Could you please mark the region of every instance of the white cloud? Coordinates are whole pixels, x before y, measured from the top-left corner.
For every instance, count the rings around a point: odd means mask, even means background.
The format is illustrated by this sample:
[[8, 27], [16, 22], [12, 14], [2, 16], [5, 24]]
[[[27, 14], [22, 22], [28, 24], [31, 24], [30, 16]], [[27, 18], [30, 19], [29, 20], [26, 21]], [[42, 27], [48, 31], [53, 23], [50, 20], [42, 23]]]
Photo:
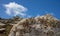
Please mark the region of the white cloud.
[[4, 4], [4, 6], [6, 9], [6, 14], [11, 15], [9, 16], [14, 16], [18, 15], [25, 16], [27, 14], [23, 13], [27, 11], [27, 10], [28, 9], [23, 6], [14, 2], [10, 2], [9, 4]]

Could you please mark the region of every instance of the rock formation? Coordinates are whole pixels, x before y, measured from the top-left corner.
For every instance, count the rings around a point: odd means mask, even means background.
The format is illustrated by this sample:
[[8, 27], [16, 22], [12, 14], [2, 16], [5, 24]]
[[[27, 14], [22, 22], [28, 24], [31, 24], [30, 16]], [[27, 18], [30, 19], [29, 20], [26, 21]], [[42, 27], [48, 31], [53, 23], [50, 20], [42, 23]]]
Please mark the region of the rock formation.
[[8, 36], [9, 32], [13, 25], [17, 24], [20, 20], [21, 20], [23, 19], [17, 16], [9, 19], [4, 18], [0, 18], [0, 36]]
[[60, 36], [60, 20], [56, 19], [56, 18], [49, 14], [46, 14], [46, 15], [32, 18], [29, 18], [23, 19], [19, 22], [13, 26], [8, 36]]

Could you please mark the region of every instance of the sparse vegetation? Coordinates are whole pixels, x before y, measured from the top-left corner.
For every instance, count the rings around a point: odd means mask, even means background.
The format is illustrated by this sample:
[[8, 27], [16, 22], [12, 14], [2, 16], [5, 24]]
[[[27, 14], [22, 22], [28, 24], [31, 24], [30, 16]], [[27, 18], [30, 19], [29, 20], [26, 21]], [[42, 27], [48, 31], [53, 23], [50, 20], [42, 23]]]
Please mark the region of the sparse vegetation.
[[[59, 28], [60, 29], [60, 21], [59, 21], [50, 16], [50, 15], [47, 16], [47, 15], [41, 18], [40, 17], [35, 19], [34, 18], [29, 18], [25, 20], [24, 22], [22, 23], [25, 29], [24, 32], [28, 32], [29, 33], [31, 32], [31, 29], [30, 28], [31, 28], [31, 26], [35, 28], [33, 28], [35, 30], [36, 27], [36, 32], [38, 29], [39, 31], [42, 30], [43, 33], [46, 33], [49, 36], [49, 35], [51, 36], [56, 33], [54, 32], [56, 29], [55, 28]], [[0, 33], [0, 36], [8, 36], [13, 25], [12, 24], [17, 24], [19, 21], [23, 19], [17, 16], [17, 17], [15, 17], [11, 19], [2, 19], [0, 18], [0, 22], [6, 25], [5, 26], [0, 26], [0, 28], [5, 28], [5, 31], [3, 31], [3, 33]], [[51, 17], [50, 19], [49, 17]], [[52, 28], [54, 28], [54, 30]], [[45, 17], [47, 17], [45, 18]], [[37, 28], [39, 28], [37, 29]], [[39, 29], [41, 29], [39, 30]], [[28, 30], [26, 31], [26, 30]], [[51, 30], [53, 30], [51, 31]], [[40, 26], [39, 25], [40, 25]], [[17, 26], [18, 27], [18, 26]], [[37, 34], [38, 34], [38, 33]]]

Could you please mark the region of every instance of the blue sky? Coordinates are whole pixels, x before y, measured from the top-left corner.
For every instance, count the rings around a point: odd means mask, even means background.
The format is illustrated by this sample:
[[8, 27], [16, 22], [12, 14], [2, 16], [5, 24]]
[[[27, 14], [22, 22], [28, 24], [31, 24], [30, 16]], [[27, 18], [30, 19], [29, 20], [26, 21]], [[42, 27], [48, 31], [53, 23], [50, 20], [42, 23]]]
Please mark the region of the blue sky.
[[[19, 15], [19, 14], [16, 14], [21, 17], [24, 17], [24, 18], [27, 17], [28, 18], [28, 17], [33, 17], [38, 15], [43, 15], [49, 13], [56, 17], [56, 18], [60, 19], [60, 0], [0, 0], [0, 17], [2, 17], [2, 18], [11, 18], [11, 17], [15, 16], [15, 14], [13, 15], [13, 13], [9, 15], [6, 12], [7, 11], [7, 8], [8, 6], [5, 5], [9, 5], [10, 3], [14, 3], [23, 6], [25, 9], [22, 10], [22, 12], [20, 11], [19, 12], [23, 13]], [[15, 11], [15, 9], [13, 11]], [[18, 10], [20, 10], [19, 8]], [[14, 6], [15, 7], [15, 6]], [[10, 10], [10, 9], [9, 9]], [[24, 10], [24, 11], [23, 10]], [[11, 12], [11, 11], [10, 12]], [[23, 14], [23, 15], [22, 14]]]

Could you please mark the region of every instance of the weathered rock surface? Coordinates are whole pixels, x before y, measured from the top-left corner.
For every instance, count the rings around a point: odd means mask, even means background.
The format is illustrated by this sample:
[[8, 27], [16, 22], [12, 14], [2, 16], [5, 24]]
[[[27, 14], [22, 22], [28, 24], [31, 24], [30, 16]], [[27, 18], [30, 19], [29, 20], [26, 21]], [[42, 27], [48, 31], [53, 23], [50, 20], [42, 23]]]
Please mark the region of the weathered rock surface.
[[22, 18], [18, 17], [20, 16], [16, 16], [14, 17], [13, 17], [9, 19], [4, 18], [0, 18], [0, 36], [8, 36], [9, 32], [13, 25], [17, 24]]
[[13, 26], [8, 36], [60, 36], [60, 21], [49, 14], [46, 15], [33, 18], [22, 19], [22, 20]]

